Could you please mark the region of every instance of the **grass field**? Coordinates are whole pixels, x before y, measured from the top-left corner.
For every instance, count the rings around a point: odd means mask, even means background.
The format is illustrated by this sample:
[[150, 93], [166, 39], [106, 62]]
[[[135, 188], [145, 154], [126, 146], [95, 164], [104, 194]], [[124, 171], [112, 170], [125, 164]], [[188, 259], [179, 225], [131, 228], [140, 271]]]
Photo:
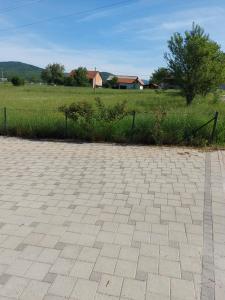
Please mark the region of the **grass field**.
[[[219, 95], [215, 96], [211, 95], [206, 98], [198, 97], [190, 107], [186, 106], [185, 100], [178, 91], [130, 90], [132, 91], [123, 90], [97, 89], [95, 94], [92, 89], [86, 88], [76, 88], [32, 85], [21, 87], [15, 87], [8, 85], [0, 85], [0, 133], [5, 133], [3, 108], [7, 107], [7, 134], [9, 135], [33, 138], [61, 138], [65, 137], [65, 116], [58, 112], [58, 107], [64, 104], [68, 105], [74, 102], [85, 101], [95, 104], [95, 97], [99, 97], [108, 106], [127, 100], [127, 109], [136, 111], [135, 127], [131, 130], [133, 120], [131, 114], [121, 120], [114, 122], [104, 122], [93, 120], [88, 124], [81, 120], [77, 122], [69, 120], [68, 125], [67, 137], [78, 139], [96, 141], [129, 142], [153, 144], [185, 144], [187, 136], [191, 135], [193, 130], [209, 120], [213, 115], [215, 111], [219, 111], [219, 120], [216, 135], [215, 143], [220, 144], [225, 144], [225, 103], [221, 100]], [[199, 131], [195, 138], [189, 139], [190, 144], [206, 145], [211, 133], [211, 124]]]

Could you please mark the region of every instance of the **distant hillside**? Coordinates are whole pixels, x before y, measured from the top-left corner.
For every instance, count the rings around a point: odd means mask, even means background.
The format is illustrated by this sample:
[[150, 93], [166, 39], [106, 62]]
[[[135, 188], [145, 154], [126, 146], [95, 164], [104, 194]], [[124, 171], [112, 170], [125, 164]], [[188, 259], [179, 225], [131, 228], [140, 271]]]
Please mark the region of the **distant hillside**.
[[6, 77], [9, 79], [13, 76], [17, 75], [27, 80], [39, 81], [41, 77], [41, 73], [43, 69], [29, 64], [19, 62], [15, 62], [11, 61], [9, 62], [0, 62], [0, 76], [2, 76], [1, 72], [3, 71], [4, 77]]
[[[0, 62], [0, 78], [2, 75], [2, 70], [3, 72], [3, 76], [9, 79], [16, 75], [26, 80], [31, 81], [40, 81], [41, 79], [41, 73], [43, 69], [36, 66], [20, 62], [8, 61], [10, 62]], [[105, 82], [109, 76], [114, 74], [112, 74], [108, 72], [100, 72], [103, 79], [103, 82]]]
[[114, 75], [112, 73], [104, 72], [100, 72], [101, 76], [103, 80], [103, 83], [107, 81], [105, 80], [107, 80], [109, 76]]

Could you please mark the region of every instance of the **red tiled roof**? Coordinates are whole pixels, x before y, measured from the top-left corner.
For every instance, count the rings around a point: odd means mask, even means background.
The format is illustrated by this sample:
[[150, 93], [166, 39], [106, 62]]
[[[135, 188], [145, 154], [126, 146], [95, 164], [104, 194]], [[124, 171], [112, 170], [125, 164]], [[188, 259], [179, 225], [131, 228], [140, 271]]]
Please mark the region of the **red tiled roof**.
[[118, 83], [121, 84], [133, 84], [138, 82], [139, 83], [142, 85], [144, 85], [144, 84], [138, 77], [132, 76], [126, 76], [128, 77], [124, 76], [117, 76], [118, 80]]
[[98, 71], [87, 71], [87, 75], [88, 79], [94, 79], [95, 77], [98, 73]]
[[132, 84], [136, 82], [137, 78], [133, 79], [129, 78], [122, 78], [118, 77], [118, 81], [117, 82], [121, 84]]
[[[90, 80], [94, 79], [95, 77], [99, 72], [97, 71], [87, 71], [87, 78]], [[70, 76], [74, 76], [75, 75], [75, 71], [74, 70], [70, 72]]]

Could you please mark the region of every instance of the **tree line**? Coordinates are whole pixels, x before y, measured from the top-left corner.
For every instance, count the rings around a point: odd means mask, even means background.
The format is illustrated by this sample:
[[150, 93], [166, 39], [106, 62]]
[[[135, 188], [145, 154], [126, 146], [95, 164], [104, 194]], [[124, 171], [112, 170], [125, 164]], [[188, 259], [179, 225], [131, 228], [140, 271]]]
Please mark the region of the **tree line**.
[[44, 82], [50, 85], [57, 85], [74, 86], [87, 87], [91, 85], [87, 76], [87, 69], [83, 67], [80, 67], [74, 70], [69, 74], [65, 74], [65, 68], [62, 64], [53, 63], [53, 64], [46, 65], [48, 66], [42, 71], [41, 77], [43, 81]]
[[[53, 64], [49, 64], [43, 71], [41, 75], [42, 81], [50, 85], [61, 85], [70, 86], [85, 87], [92, 86], [89, 79], [88, 78], [88, 72], [86, 68], [84, 67], [80, 67], [71, 71], [69, 75], [65, 73], [65, 68], [64, 66], [60, 64], [55, 63]], [[110, 79], [103, 83], [103, 87], [108, 88], [116, 88], [118, 79], [115, 75]]]

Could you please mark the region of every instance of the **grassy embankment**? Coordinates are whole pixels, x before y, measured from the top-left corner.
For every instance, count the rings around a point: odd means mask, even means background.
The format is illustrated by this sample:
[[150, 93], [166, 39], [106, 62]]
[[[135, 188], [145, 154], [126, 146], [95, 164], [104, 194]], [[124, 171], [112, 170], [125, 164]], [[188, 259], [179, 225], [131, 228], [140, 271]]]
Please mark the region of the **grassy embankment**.
[[[63, 138], [65, 135], [65, 116], [58, 112], [58, 107], [65, 104], [67, 105], [77, 101], [87, 101], [95, 104], [94, 98], [99, 97], [107, 105], [112, 105], [118, 102], [127, 101], [127, 107], [129, 111], [136, 111], [135, 127], [131, 133], [132, 120], [132, 116], [128, 115], [121, 120], [113, 122], [106, 122], [93, 120], [88, 124], [84, 124], [83, 120], [76, 122], [69, 120], [68, 127], [67, 138], [94, 141], [128, 142], [152, 144], [185, 144], [186, 137], [190, 135], [192, 131], [206, 122], [212, 117], [215, 111], [219, 111], [219, 120], [216, 134], [215, 143], [221, 145], [225, 144], [225, 103], [217, 97], [211, 95], [206, 98], [198, 97], [189, 108], [185, 105], [185, 100], [178, 91], [156, 91], [150, 90], [138, 91], [134, 91], [103, 89], [98, 89], [95, 95], [93, 90], [88, 88], [78, 88], [39, 86], [38, 85], [19, 87], [14, 87], [10, 85], [0, 85], [0, 134], [4, 134], [4, 119], [3, 108], [7, 107], [7, 133], [8, 135], [32, 138]], [[188, 144], [197, 145], [205, 145], [210, 136], [212, 128], [212, 123], [197, 133], [196, 137], [191, 139]]]

